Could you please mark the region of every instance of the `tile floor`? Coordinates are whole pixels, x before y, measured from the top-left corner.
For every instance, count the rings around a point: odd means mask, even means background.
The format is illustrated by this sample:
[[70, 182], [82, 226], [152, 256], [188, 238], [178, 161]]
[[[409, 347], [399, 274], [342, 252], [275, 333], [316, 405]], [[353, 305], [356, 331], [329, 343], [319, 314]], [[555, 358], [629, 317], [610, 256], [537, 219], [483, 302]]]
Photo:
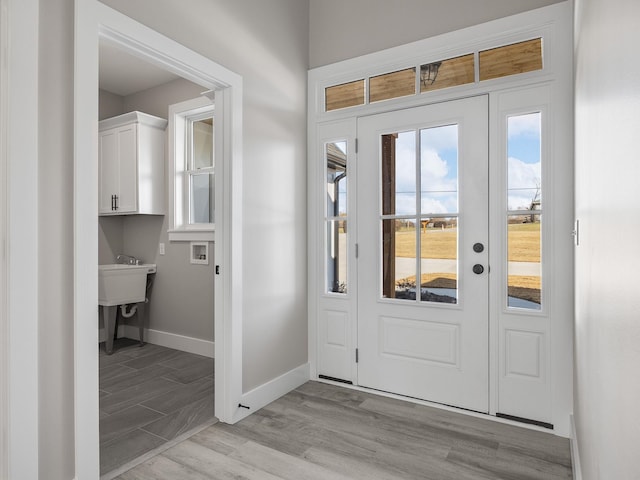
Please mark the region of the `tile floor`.
[[176, 444], [118, 476], [116, 480], [209, 480], [232, 479], [257, 480], [572, 480], [572, 474], [569, 440], [550, 433], [527, 429], [490, 420], [316, 382], [309, 382], [234, 425], [217, 423]]
[[213, 376], [213, 359], [151, 344], [140, 347], [137, 341], [119, 338], [114, 345], [114, 353], [108, 356], [101, 344], [99, 361], [100, 367], [100, 470], [103, 475], [201, 425], [214, 419]]

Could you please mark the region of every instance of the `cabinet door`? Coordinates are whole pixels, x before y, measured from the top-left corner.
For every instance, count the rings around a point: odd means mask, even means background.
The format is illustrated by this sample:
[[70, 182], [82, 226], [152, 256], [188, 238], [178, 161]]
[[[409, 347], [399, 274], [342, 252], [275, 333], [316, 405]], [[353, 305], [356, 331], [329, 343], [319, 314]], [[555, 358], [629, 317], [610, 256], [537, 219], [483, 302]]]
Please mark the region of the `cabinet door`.
[[137, 125], [134, 124], [118, 128], [118, 153], [119, 187], [116, 213], [133, 213], [137, 212], [137, 162], [138, 158], [137, 131]]
[[119, 151], [117, 128], [100, 132], [99, 139], [99, 214], [110, 214], [115, 213], [115, 203], [114, 196], [118, 194], [119, 186], [119, 182], [118, 149]]

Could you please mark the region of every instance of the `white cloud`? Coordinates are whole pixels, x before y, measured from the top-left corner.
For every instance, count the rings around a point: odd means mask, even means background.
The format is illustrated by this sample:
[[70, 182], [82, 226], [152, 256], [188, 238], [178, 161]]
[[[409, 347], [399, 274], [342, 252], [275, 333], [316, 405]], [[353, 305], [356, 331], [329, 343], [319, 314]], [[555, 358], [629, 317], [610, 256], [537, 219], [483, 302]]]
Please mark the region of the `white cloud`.
[[510, 139], [517, 136], [523, 135], [540, 137], [540, 129], [541, 117], [540, 113], [533, 113], [531, 114], [512, 116], [508, 118], [508, 136]]
[[422, 154], [421, 179], [422, 190], [437, 191], [455, 191], [457, 183], [456, 178], [449, 178], [449, 166], [445, 160], [441, 158], [437, 151], [429, 148], [423, 148]]
[[427, 148], [437, 151], [446, 150], [457, 150], [458, 146], [458, 125], [456, 124], [423, 129], [421, 131], [421, 144]]
[[509, 157], [508, 162], [508, 208], [512, 210], [529, 208], [539, 186], [541, 182], [541, 163], [526, 163], [519, 159], [513, 157]]
[[508, 157], [508, 189], [525, 188], [535, 188], [540, 185], [541, 177], [541, 162], [531, 163], [526, 163], [519, 159], [514, 157]]
[[[422, 146], [421, 185], [423, 191], [438, 192], [455, 192], [451, 194], [430, 194], [422, 199], [422, 212], [445, 213], [457, 211], [457, 178], [450, 178], [450, 165], [439, 154], [437, 149], [433, 145], [433, 141]], [[400, 133], [396, 146], [396, 190], [399, 194], [396, 198], [396, 214], [415, 214], [416, 168], [415, 137], [414, 132]], [[448, 148], [457, 147], [457, 128], [452, 126], [441, 128], [431, 136], [437, 139], [441, 148]]]

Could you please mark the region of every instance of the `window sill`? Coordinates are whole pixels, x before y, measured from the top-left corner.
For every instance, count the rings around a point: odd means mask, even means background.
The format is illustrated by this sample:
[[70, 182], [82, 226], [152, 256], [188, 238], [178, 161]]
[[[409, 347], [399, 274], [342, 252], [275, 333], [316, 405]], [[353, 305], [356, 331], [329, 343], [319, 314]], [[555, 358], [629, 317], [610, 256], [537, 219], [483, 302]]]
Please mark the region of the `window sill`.
[[168, 238], [170, 242], [190, 242], [194, 241], [205, 242], [215, 242], [215, 228], [211, 229], [188, 229], [168, 230]]

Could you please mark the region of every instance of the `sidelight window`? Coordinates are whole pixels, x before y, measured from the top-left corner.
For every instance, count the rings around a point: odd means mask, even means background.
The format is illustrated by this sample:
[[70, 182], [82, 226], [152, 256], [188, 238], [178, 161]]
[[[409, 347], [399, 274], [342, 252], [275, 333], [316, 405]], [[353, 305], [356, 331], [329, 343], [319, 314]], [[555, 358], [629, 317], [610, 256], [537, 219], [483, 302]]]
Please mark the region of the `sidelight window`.
[[543, 210], [541, 158], [541, 112], [534, 112], [525, 114], [509, 116], [507, 120], [507, 170], [508, 174], [507, 195], [507, 286], [509, 307], [533, 310], [541, 310], [542, 274], [541, 270], [542, 246], [541, 238]]
[[326, 291], [330, 293], [346, 294], [348, 289], [347, 278], [347, 234], [348, 230], [347, 185], [347, 175], [348, 171], [347, 158], [347, 141], [337, 141], [326, 143], [324, 152], [326, 169], [326, 203], [325, 222], [326, 244]]

